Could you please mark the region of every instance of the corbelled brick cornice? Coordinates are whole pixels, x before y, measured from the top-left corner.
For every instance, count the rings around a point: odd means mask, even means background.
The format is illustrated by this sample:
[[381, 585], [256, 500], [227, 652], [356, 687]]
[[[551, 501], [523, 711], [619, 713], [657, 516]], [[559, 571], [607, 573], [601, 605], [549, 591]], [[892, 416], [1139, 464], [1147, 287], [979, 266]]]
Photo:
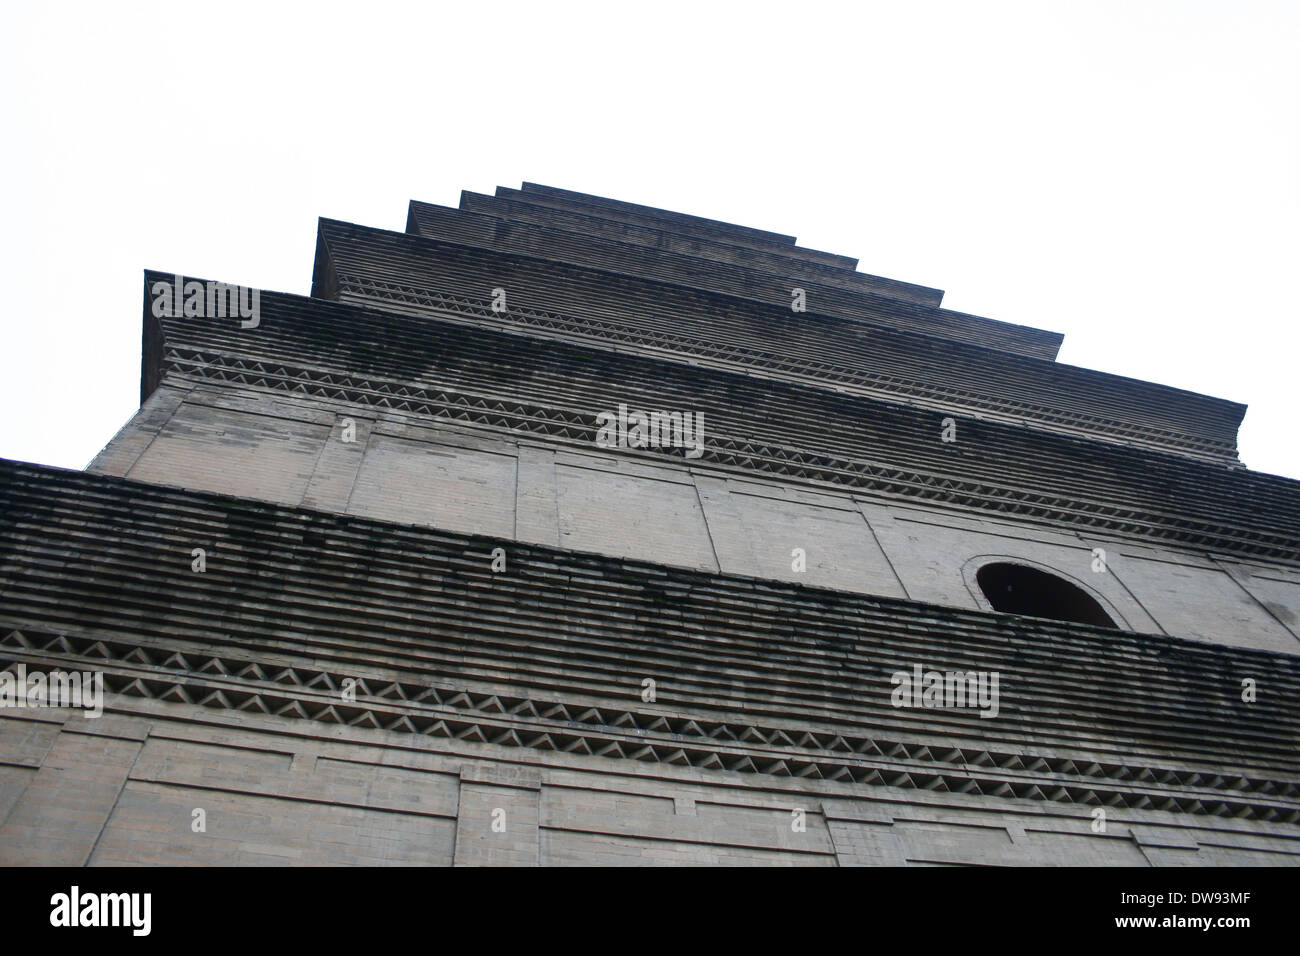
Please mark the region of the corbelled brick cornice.
[[262, 325], [250, 331], [224, 320], [147, 318], [145, 381], [156, 384], [166, 377], [325, 397], [371, 407], [455, 420], [588, 444], [594, 443], [598, 414], [625, 402], [634, 407], [704, 412], [707, 436], [702, 461], [753, 472], [1052, 522], [1114, 534], [1293, 563], [1300, 561], [1300, 483], [1133, 447], [1063, 436], [996, 421], [961, 418], [959, 442], [940, 442], [942, 413], [813, 387], [521, 335], [432, 317], [414, 317], [274, 293], [262, 294]]
[[[36, 668], [94, 667], [107, 673], [112, 690], [135, 697], [567, 753], [701, 768], [1048, 801], [1243, 817], [1287, 824], [1300, 820], [1300, 657], [920, 604], [511, 543], [505, 573], [491, 571], [493, 540], [0, 461], [0, 509], [11, 519], [0, 531], [0, 658]], [[1001, 674], [1001, 714], [988, 722], [973, 712], [891, 707], [889, 674], [915, 662], [939, 669], [995, 670]], [[1244, 675], [1260, 681], [1259, 701], [1243, 704], [1238, 693]], [[638, 697], [644, 676], [658, 681], [658, 700], [648, 705]], [[191, 571], [190, 550], [207, 549], [207, 572]], [[358, 681], [356, 698], [339, 697], [347, 678]]]

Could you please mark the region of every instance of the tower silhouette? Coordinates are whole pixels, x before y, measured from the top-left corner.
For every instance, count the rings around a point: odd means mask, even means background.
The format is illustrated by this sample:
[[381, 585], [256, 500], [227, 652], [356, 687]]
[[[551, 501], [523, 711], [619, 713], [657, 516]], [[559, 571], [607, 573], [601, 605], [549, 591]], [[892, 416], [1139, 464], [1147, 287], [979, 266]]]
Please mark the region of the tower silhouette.
[[[803, 248], [784, 235], [529, 183], [491, 196], [463, 193], [458, 210], [413, 201], [404, 233], [321, 219], [309, 298], [151, 271], [144, 276], [141, 408], [84, 472], [0, 461], [0, 658], [12, 696], [0, 711], [0, 863], [794, 864], [1290, 864], [1299, 860], [1300, 484], [1245, 469], [1236, 458], [1240, 404], [1056, 362], [1061, 335], [943, 309], [939, 290], [858, 272], [855, 259]], [[33, 700], [31, 674], [103, 674], [103, 717]]]

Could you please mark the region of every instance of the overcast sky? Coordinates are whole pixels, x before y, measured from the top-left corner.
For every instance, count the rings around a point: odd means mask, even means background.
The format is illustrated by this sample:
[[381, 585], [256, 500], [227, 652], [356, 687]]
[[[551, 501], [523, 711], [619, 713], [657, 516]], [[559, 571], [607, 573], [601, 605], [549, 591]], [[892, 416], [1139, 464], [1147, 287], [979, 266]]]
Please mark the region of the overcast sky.
[[274, 290], [308, 294], [318, 215], [401, 231], [409, 198], [455, 206], [461, 189], [483, 192], [529, 180], [795, 235], [803, 245], [859, 258], [861, 271], [944, 289], [946, 307], [1065, 333], [1062, 361], [1248, 403], [1240, 454], [1250, 468], [1300, 478], [1300, 429], [1296, 428], [1300, 192], [1300, 2], [936, 2], [732, 4], [322, 4], [27, 4], [10, 2], [0, 12], [4, 299], [0, 456], [81, 469], [138, 408], [143, 269], [175, 271]]

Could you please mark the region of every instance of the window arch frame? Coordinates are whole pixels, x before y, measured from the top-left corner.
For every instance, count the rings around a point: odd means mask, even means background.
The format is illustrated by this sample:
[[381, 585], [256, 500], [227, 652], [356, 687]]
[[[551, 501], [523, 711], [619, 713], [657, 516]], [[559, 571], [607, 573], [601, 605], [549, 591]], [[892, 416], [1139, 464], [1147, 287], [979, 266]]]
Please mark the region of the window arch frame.
[[[1097, 590], [1075, 577], [1051, 565], [1017, 555], [999, 554], [982, 554], [969, 558], [962, 567], [962, 577], [967, 588], [981, 611], [997, 614], [1009, 614], [995, 608], [989, 600], [978, 582], [977, 575], [984, 567], [994, 564], [1007, 564], [1025, 567], [1049, 575], [1075, 587], [1093, 600], [1112, 621], [1115, 629], [1133, 631], [1132, 627], [1111, 601]], [[1049, 621], [1056, 624], [1075, 624], [1092, 627], [1105, 627], [1105, 625], [1085, 624], [1058, 618], [1036, 617], [1036, 620]]]

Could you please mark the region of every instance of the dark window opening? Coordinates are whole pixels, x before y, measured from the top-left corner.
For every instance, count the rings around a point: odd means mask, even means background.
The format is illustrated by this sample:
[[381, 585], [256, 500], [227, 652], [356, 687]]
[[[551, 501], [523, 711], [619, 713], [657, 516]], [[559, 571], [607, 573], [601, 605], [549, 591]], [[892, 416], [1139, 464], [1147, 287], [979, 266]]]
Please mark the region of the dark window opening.
[[1095, 599], [1081, 588], [1063, 579], [1031, 567], [1004, 562], [987, 564], [976, 573], [977, 583], [994, 609], [1000, 612], [1115, 628], [1116, 624]]

